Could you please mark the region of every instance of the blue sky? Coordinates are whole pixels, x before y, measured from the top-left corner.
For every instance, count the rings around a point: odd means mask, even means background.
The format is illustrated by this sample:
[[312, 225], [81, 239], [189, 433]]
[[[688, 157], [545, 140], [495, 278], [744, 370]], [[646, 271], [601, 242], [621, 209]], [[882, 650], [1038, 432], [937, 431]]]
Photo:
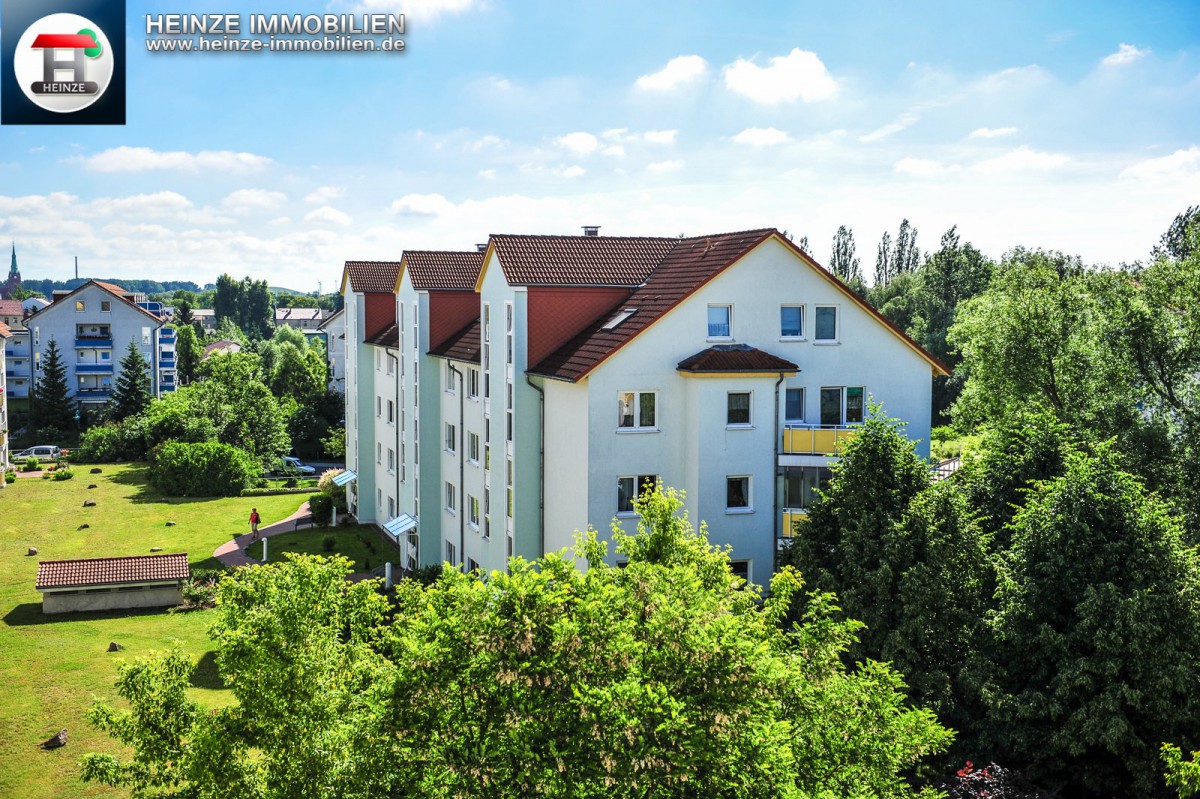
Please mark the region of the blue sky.
[[[600, 224], [604, 234], [677, 235], [771, 226], [809, 237], [812, 254], [824, 262], [838, 224], [852, 227], [866, 274], [872, 272], [878, 238], [906, 217], [919, 229], [918, 245], [930, 250], [950, 225], [994, 258], [1015, 245], [1061, 249], [1098, 264], [1143, 259], [1176, 213], [1200, 201], [1200, 7], [1194, 2], [840, 2], [505, 2], [498, 0], [322, 0], [313, 3], [128, 2], [128, 124], [123, 127], [0, 127], [0, 242], [15, 241], [24, 276], [69, 278], [76, 254], [86, 275], [210, 281], [225, 270], [304, 290], [334, 287], [346, 259], [397, 259], [405, 248], [470, 249], [492, 232], [577, 233], [583, 224]], [[144, 27], [146, 13], [274, 13], [283, 5], [288, 13], [406, 12], [404, 54], [146, 53]]]

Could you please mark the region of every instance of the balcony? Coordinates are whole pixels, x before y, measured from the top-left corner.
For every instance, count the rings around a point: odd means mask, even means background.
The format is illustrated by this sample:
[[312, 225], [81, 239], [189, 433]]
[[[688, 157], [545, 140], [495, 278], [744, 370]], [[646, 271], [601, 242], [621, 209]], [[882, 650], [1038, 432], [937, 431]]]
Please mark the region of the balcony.
[[75, 348], [78, 349], [104, 348], [111, 349], [113, 345], [112, 337], [77, 337], [75, 341]]
[[91, 362], [87, 363], [76, 363], [75, 370], [77, 374], [111, 374], [114, 370], [112, 363], [98, 363]]
[[174, 329], [170, 328], [162, 328], [159, 332], [159, 339], [162, 341], [173, 341], [176, 337], [176, 333]]
[[786, 509], [782, 513], [780, 532], [780, 536], [785, 539], [791, 539], [793, 536], [794, 525], [799, 521], [807, 518], [807, 512], [802, 510]]
[[168, 368], [173, 369], [175, 366], [175, 361], [174, 357], [168, 357], [164, 355], [164, 356], [160, 358], [159, 367], [162, 368]]
[[833, 455], [837, 453], [841, 447], [856, 435], [856, 428], [839, 426], [799, 425], [788, 424], [783, 429], [781, 454]]
[[81, 400], [106, 400], [110, 398], [112, 393], [111, 388], [79, 388], [76, 393], [77, 397]]

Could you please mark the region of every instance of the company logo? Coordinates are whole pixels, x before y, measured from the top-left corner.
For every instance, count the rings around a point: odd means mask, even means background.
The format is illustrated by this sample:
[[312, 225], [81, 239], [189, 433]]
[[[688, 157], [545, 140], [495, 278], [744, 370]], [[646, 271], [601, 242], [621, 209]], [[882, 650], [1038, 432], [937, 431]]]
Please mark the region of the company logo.
[[19, 39], [13, 55], [13, 69], [18, 84], [27, 98], [41, 108], [52, 112], [66, 114], [82, 110], [96, 102], [108, 89], [113, 77], [114, 57], [110, 42], [101, 27], [85, 17], [70, 13], [56, 13], [41, 18], [28, 27]]

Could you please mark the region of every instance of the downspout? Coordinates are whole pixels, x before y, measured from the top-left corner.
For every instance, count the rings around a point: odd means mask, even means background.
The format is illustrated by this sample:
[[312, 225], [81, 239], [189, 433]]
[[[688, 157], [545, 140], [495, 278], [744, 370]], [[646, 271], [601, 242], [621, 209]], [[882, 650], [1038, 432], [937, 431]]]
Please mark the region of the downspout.
[[401, 433], [399, 421], [400, 415], [399, 401], [400, 393], [400, 365], [398, 356], [385, 350], [387, 357], [394, 362], [394, 372], [396, 380], [393, 416], [393, 424], [396, 430], [394, 455], [395, 477], [396, 505], [395, 510], [399, 512], [399, 506], [401, 494], [400, 489], [400, 479], [401, 467], [399, 463], [400, 451], [399, 441]]
[[779, 549], [781, 516], [780, 495], [780, 488], [778, 483], [779, 467], [778, 461], [783, 431], [780, 427], [779, 412], [779, 388], [785, 377], [785, 373], [780, 372], [774, 387], [774, 423], [773, 460], [770, 474], [777, 479], [773, 481], [773, 540], [771, 545], [773, 553], [773, 574], [779, 569]]
[[460, 527], [459, 568], [465, 563], [465, 523], [467, 512], [466, 502], [467, 498], [464, 490], [465, 478], [465, 459], [463, 451], [465, 444], [465, 385], [463, 372], [454, 366], [452, 361], [447, 360], [448, 368], [458, 376], [459, 388], [460, 412], [456, 445], [457, 449], [456, 455], [459, 461], [460, 469], [458, 491], [458, 495]]
[[531, 376], [527, 372], [526, 383], [538, 393], [540, 398], [539, 419], [539, 549], [539, 555], [545, 554], [545, 435], [544, 431], [545, 409], [545, 399], [544, 390], [532, 382]]

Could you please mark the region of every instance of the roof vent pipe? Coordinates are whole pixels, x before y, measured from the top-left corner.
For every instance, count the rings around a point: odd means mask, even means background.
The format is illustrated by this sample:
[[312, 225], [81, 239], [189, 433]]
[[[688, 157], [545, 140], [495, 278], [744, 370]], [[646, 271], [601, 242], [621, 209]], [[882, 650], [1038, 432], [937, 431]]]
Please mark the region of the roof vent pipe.
[[582, 227], [583, 231], [583, 235], [586, 237], [599, 237], [599, 232], [600, 226], [592, 226], [586, 225]]

